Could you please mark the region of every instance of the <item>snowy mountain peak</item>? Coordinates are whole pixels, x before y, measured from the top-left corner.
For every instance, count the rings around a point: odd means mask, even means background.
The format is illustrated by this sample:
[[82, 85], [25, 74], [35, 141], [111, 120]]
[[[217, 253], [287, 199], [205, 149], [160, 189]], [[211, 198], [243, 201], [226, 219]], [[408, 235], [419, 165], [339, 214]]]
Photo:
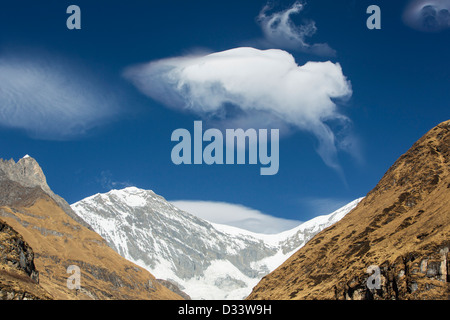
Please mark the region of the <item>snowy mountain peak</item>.
[[119, 193], [136, 194], [144, 194], [146, 193], [155, 194], [152, 190], [148, 190], [139, 188], [134, 186], [130, 186], [122, 189], [113, 189], [109, 192], [115, 193]]
[[111, 190], [108, 194], [118, 198], [129, 206], [134, 207], [142, 207], [147, 204], [147, 200], [146, 200], [148, 196], [154, 196], [155, 194], [150, 190], [145, 190], [134, 187], [128, 187], [121, 190]]
[[315, 222], [307, 222], [291, 230], [275, 235], [259, 234], [233, 227], [211, 223], [179, 209], [152, 191], [131, 187], [120, 190], [112, 190], [107, 193], [91, 196], [72, 205], [73, 210], [107, 241], [109, 245], [124, 257], [147, 269], [158, 277], [173, 282], [194, 299], [241, 299], [247, 296], [262, 277], [277, 267], [315, 234], [340, 219], [358, 203], [360, 199], [354, 201], [345, 207], [327, 216], [317, 217]]

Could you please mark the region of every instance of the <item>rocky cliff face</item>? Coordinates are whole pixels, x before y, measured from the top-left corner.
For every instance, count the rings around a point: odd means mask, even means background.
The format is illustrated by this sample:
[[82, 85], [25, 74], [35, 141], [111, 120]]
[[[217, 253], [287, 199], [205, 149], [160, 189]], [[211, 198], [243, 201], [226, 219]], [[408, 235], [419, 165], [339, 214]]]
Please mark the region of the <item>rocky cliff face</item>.
[[26, 243], [20, 235], [6, 223], [0, 220], [0, 300], [46, 300], [51, 298], [50, 294], [43, 289], [39, 284], [39, 274], [35, 267], [34, 260], [34, 253], [30, 246]]
[[276, 270], [264, 278], [253, 290], [247, 299], [449, 299], [450, 198], [450, 121], [446, 121], [431, 130], [413, 145], [386, 173], [377, 185], [356, 208], [334, 225], [322, 231]]
[[[52, 192], [45, 181], [45, 177], [36, 161], [29, 156], [18, 161], [0, 161], [0, 219], [4, 225], [10, 226], [20, 235], [22, 240], [6, 240], [2, 238], [0, 250], [1, 256], [7, 257], [3, 265], [15, 267], [32, 281], [37, 282], [37, 270], [39, 273], [39, 285], [54, 299], [181, 299], [181, 297], [157, 282], [155, 278], [147, 271], [121, 257], [108, 246], [102, 237], [85, 226], [83, 221], [75, 215], [66, 202]], [[79, 286], [75, 287], [68, 284], [69, 277], [73, 274], [69, 271], [74, 265], [79, 271]], [[34, 268], [31, 262], [31, 247], [34, 254]], [[11, 298], [12, 293], [8, 291], [6, 297]], [[16, 246], [8, 245], [12, 241]], [[10, 274], [10, 269], [4, 269]], [[15, 251], [15, 256], [10, 254]]]

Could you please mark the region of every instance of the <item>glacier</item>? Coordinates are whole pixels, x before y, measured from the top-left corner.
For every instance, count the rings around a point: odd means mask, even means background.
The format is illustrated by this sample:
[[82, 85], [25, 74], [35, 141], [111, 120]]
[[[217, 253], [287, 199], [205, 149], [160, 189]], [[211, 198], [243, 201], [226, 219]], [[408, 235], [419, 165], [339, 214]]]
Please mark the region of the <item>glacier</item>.
[[317, 233], [340, 220], [360, 202], [362, 198], [357, 199], [330, 214], [316, 217], [290, 230], [275, 234], [261, 234], [226, 225], [208, 222], [178, 208], [151, 190], [146, 190], [135, 187], [128, 187], [120, 190], [112, 190], [106, 193], [93, 195], [71, 205], [72, 210], [106, 240], [109, 246], [125, 258], [148, 270], [158, 278], [174, 283], [194, 300], [238, 300], [243, 299], [250, 294], [252, 289], [262, 278], [280, 265]]

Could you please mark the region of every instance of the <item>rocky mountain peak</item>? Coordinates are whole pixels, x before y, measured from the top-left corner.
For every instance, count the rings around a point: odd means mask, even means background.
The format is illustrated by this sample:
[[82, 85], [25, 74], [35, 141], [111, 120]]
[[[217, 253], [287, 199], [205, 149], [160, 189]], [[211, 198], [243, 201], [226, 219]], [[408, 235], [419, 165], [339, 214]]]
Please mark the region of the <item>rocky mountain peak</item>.
[[50, 188], [47, 184], [46, 178], [40, 166], [36, 160], [27, 154], [16, 163], [13, 159], [9, 160], [4, 160], [0, 159], [0, 179], [3, 180], [7, 179], [18, 183], [23, 186], [32, 188], [37, 186], [42, 188], [46, 193], [50, 192]]
[[61, 197], [53, 192], [48, 185], [45, 174], [37, 161], [29, 155], [26, 155], [16, 162], [13, 159], [7, 160], [0, 159], [0, 204], [5, 205], [19, 204], [23, 205], [28, 202], [31, 203], [37, 198], [39, 198], [42, 191], [46, 194], [60, 206], [68, 216], [89, 229], [93, 230], [85, 221], [75, 214], [68, 203]]

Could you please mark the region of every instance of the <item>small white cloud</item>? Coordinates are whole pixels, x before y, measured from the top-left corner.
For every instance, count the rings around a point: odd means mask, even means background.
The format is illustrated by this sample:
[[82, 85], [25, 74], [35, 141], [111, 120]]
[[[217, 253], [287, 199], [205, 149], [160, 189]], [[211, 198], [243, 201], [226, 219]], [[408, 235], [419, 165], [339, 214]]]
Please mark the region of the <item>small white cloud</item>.
[[171, 201], [171, 203], [182, 210], [192, 214], [209, 222], [232, 226], [258, 233], [271, 234], [277, 233], [291, 229], [301, 224], [301, 221], [278, 218], [263, 213], [257, 210], [246, 207], [242, 205], [228, 203], [224, 202], [202, 201]]
[[272, 9], [270, 5], [264, 6], [258, 16], [257, 20], [261, 27], [265, 38], [263, 42], [265, 46], [292, 50], [326, 56], [333, 56], [337, 53], [327, 43], [314, 44], [307, 43], [307, 38], [311, 37], [318, 31], [314, 21], [310, 20], [299, 26], [295, 25], [291, 18], [292, 15], [299, 14], [304, 8], [304, 4], [298, 1], [289, 8], [282, 11], [269, 14], [268, 12]]
[[127, 181], [118, 181], [114, 179], [112, 174], [111, 171], [107, 170], [103, 170], [102, 172], [101, 170], [100, 176], [96, 180], [103, 188], [107, 190], [127, 188], [128, 187], [133, 187], [133, 184]]
[[351, 84], [345, 77], [339, 64], [330, 62], [309, 62], [301, 66], [297, 65], [293, 56], [287, 52], [279, 49], [261, 50], [248, 47], [242, 47], [206, 55], [186, 56], [164, 59], [128, 68], [124, 74], [141, 92], [171, 108], [178, 110], [191, 112], [209, 120], [213, 119], [223, 125], [238, 125], [244, 128], [246, 123], [253, 127], [285, 126], [291, 128], [303, 130], [312, 133], [318, 140], [317, 152], [328, 166], [340, 171], [340, 167], [337, 160], [337, 150], [342, 145], [348, 152], [348, 143], [343, 144], [338, 141], [346, 138], [341, 135], [336, 136], [329, 124], [333, 123], [337, 127], [347, 128], [352, 121], [339, 112], [335, 103], [337, 99], [347, 100], [352, 94]]
[[412, 0], [403, 13], [403, 20], [405, 24], [414, 29], [425, 32], [438, 32], [450, 28], [450, 0]]
[[61, 140], [69, 139], [86, 134], [89, 130], [109, 120], [118, 114], [119, 110], [114, 90], [109, 90], [95, 78], [81, 71], [81, 67], [62, 60], [54, 56], [25, 54], [19, 53], [0, 56], [0, 125], [6, 127], [24, 129], [31, 137], [40, 139]]

